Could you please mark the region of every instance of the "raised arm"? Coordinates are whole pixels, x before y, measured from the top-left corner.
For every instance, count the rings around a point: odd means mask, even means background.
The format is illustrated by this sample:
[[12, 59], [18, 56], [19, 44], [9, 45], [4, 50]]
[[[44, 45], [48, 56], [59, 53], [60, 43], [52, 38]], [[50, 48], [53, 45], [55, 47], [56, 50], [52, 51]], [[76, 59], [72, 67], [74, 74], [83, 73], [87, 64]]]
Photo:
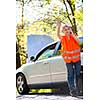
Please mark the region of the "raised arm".
[[57, 21], [57, 35], [60, 40], [61, 37], [60, 32], [61, 24], [61, 20], [59, 18]]

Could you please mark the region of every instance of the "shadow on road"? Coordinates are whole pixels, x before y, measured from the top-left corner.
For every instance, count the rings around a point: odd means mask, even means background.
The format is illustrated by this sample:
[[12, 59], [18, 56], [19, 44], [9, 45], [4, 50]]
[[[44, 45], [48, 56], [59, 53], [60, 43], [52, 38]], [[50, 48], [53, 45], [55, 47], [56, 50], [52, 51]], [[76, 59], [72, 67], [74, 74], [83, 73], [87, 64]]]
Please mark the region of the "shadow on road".
[[57, 95], [62, 96], [69, 96], [69, 94], [65, 94], [57, 93], [30, 93], [26, 95], [47, 95], [45, 96], [49, 95], [47, 96], [54, 95], [57, 96], [55, 95], [59, 96]]

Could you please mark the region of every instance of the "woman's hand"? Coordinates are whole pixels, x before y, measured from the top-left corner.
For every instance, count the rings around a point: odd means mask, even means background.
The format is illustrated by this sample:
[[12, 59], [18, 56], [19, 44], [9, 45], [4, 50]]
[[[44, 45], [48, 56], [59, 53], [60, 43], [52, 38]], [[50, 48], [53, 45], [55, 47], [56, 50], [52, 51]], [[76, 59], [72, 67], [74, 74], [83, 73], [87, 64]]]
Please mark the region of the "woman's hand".
[[57, 26], [60, 27], [61, 27], [61, 20], [59, 18], [57, 21]]

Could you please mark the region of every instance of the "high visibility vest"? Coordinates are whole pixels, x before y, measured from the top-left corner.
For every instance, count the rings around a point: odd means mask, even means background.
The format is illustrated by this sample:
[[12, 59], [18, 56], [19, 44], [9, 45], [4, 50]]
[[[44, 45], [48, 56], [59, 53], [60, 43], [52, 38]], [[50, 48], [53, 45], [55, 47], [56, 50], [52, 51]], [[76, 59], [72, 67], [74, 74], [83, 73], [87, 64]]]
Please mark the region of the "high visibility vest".
[[70, 35], [70, 39], [69, 40], [67, 36], [62, 36], [61, 39], [61, 54], [63, 58], [66, 63], [75, 62], [76, 62], [80, 60], [80, 46], [79, 45], [72, 35]]

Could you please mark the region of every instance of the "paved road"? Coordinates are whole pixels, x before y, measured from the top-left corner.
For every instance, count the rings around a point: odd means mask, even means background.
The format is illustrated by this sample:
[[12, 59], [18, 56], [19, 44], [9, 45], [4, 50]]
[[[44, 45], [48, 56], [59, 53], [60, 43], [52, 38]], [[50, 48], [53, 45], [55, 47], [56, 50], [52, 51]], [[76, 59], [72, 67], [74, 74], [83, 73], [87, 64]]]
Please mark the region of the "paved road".
[[36, 94], [22, 95], [16, 94], [16, 100], [83, 100], [82, 96], [79, 96], [78, 98], [64, 95], [60, 95], [50, 94]]

